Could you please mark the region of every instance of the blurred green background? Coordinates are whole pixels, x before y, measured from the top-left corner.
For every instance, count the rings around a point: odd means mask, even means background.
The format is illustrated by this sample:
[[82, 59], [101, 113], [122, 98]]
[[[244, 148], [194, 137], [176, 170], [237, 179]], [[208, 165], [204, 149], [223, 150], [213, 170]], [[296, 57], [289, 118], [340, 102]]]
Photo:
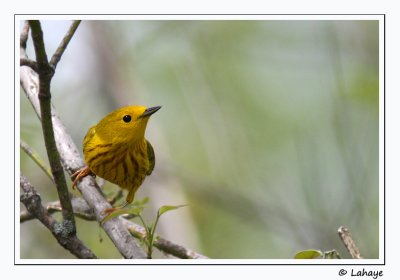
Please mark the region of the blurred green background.
[[[338, 226], [348, 226], [364, 258], [379, 258], [379, 139], [378, 135], [379, 113], [379, 21], [259, 21], [255, 20], [165, 21], [142, 20], [138, 21], [83, 21], [58, 65], [52, 85], [52, 101], [72, 137], [82, 151], [82, 140], [88, 129], [109, 112], [121, 106], [135, 104], [149, 106], [162, 105], [162, 109], [150, 119], [146, 135], [156, 152], [156, 166], [152, 176], [148, 177], [137, 194], [137, 198], [150, 197], [150, 206], [145, 211], [146, 219], [152, 221], [158, 207], [165, 204], [190, 204], [190, 206], [167, 214], [161, 218], [158, 231], [163, 237], [213, 258], [292, 258], [297, 251], [312, 248], [322, 250], [338, 250], [342, 257], [349, 257], [337, 234]], [[21, 223], [20, 258], [72, 258], [37, 220]], [[78, 220], [78, 235], [100, 258], [120, 258], [119, 254], [97, 223]], [[21, 89], [21, 137], [47, 161], [40, 124]], [[57, 199], [55, 188], [39, 168], [21, 151], [21, 170], [36, 187], [45, 203]], [[70, 21], [42, 21], [47, 54], [53, 53], [70, 25]], [[107, 194], [115, 193], [118, 188], [107, 182], [104, 187]], [[28, 39], [28, 55], [34, 59], [31, 37]], [[155, 257], [166, 257], [159, 253]]]

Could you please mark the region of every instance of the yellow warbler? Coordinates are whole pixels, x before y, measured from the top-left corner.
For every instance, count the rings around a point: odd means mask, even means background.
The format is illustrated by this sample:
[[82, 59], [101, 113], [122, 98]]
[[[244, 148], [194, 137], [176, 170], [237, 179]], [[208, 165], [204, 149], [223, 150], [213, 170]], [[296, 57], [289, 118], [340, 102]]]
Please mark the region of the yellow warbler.
[[[123, 189], [128, 190], [126, 201], [122, 206], [117, 208], [122, 208], [133, 201], [135, 193], [143, 182], [146, 176], [151, 174], [154, 168], [155, 162], [155, 157], [153, 147], [144, 137], [146, 127], [150, 116], [159, 110], [161, 106], [147, 108], [143, 106], [127, 106], [118, 109], [110, 113], [97, 124], [89, 129], [83, 141], [83, 152], [87, 166], [80, 169], [71, 176], [76, 176], [72, 186], [75, 187], [78, 181], [83, 177], [92, 174], [97, 175], [117, 185]], [[116, 208], [106, 209], [106, 212], [111, 212]]]

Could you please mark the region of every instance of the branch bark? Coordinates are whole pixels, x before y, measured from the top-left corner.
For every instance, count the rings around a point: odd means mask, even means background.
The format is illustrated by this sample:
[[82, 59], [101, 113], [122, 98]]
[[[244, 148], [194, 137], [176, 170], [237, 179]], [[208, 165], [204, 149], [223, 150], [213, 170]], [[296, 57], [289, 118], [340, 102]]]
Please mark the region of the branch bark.
[[[70, 175], [85, 164], [75, 144], [66, 130], [54, 108], [51, 105], [51, 118], [53, 126], [56, 145], [61, 158], [61, 162], [64, 168]], [[146, 256], [142, 249], [138, 245], [123, 224], [121, 218], [114, 218], [101, 225], [124, 258], [145, 258]], [[93, 211], [97, 221], [101, 221], [104, 217], [104, 209], [112, 208], [91, 176], [87, 176], [78, 184], [77, 188], [81, 192], [83, 197]], [[21, 85], [39, 118], [41, 118], [41, 113], [38, 96], [39, 88], [39, 78], [37, 73], [30, 68], [25, 66], [20, 66], [20, 73]], [[21, 58], [27, 58], [25, 50], [21, 47]]]
[[346, 248], [354, 260], [355, 259], [362, 259], [362, 257], [359, 250], [354, 241], [348, 229], [342, 226], [338, 229], [338, 233], [340, 237]]
[[30, 215], [36, 218], [45, 226], [49, 229], [60, 245], [69, 251], [74, 255], [79, 258], [92, 259], [97, 258], [95, 254], [89, 249], [78, 239], [76, 235], [70, 235], [72, 225], [70, 221], [66, 220], [62, 223], [57, 222], [48, 212], [42, 205], [40, 195], [36, 191], [29, 181], [25, 177], [21, 175], [20, 178], [20, 186], [24, 193], [20, 195], [20, 200], [25, 206]]

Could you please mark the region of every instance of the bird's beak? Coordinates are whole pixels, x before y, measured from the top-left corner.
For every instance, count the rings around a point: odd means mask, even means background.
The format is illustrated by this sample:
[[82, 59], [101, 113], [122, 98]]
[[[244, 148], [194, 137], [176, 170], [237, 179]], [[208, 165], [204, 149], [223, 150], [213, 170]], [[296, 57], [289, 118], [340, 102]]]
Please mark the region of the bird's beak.
[[141, 118], [149, 117], [150, 116], [156, 112], [162, 107], [160, 106], [154, 106], [156, 107], [151, 107], [147, 108], [144, 112], [140, 117]]

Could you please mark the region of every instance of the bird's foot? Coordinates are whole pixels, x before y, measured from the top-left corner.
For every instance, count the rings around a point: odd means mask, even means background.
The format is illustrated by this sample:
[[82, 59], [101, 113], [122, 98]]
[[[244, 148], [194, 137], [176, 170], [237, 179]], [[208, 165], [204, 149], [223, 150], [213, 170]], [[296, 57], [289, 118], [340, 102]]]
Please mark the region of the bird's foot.
[[75, 178], [72, 185], [72, 187], [74, 190], [76, 186], [79, 180], [80, 180], [84, 177], [88, 175], [96, 175], [88, 168], [90, 167], [86, 166], [76, 171], [71, 177], [72, 179]]

